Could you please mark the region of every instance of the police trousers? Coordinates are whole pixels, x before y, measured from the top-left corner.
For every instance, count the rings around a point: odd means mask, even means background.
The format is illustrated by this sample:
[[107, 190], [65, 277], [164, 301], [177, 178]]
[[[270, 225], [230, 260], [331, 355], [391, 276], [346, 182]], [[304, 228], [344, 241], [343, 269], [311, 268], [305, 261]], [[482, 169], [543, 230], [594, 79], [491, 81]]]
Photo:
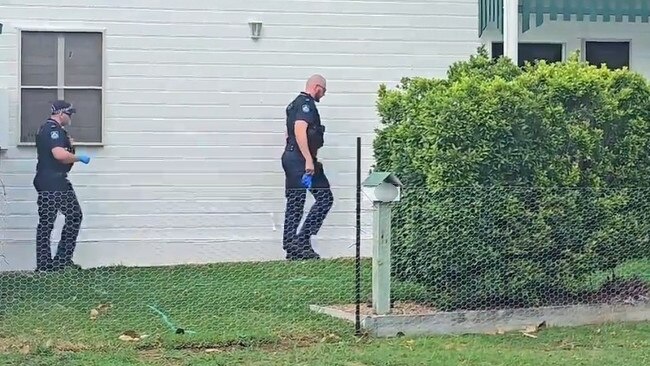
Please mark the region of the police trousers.
[[[283, 249], [290, 254], [295, 254], [307, 250], [311, 250], [310, 237], [317, 234], [333, 204], [334, 199], [328, 179], [320, 162], [314, 161], [315, 170], [312, 179], [312, 185], [310, 189], [305, 188], [301, 180], [305, 172], [305, 159], [295, 145], [288, 145], [282, 156], [282, 164], [285, 175], [285, 192], [286, 202], [283, 237]], [[316, 201], [311, 208], [299, 233], [298, 228], [302, 220], [307, 191], [308, 189]]]
[[[72, 185], [66, 177], [65, 173], [37, 173], [33, 182], [38, 194], [37, 202], [39, 219], [36, 235], [36, 264], [37, 270], [45, 271], [59, 269], [71, 264], [83, 216], [81, 208]], [[55, 256], [52, 258], [50, 246], [50, 237], [59, 211], [65, 216], [65, 222]]]

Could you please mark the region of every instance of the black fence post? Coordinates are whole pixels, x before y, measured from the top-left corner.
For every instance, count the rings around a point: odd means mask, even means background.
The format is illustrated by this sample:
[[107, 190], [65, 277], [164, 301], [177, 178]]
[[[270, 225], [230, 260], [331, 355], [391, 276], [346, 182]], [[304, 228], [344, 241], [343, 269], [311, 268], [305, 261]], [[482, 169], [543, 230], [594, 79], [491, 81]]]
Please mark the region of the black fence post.
[[360, 237], [361, 231], [361, 137], [357, 137], [356, 144], [356, 157], [357, 161], [356, 174], [356, 249], [355, 272], [356, 278], [355, 282], [356, 286], [355, 329], [355, 334], [360, 337], [361, 333], [360, 312], [361, 296], [361, 255], [360, 251], [361, 247]]

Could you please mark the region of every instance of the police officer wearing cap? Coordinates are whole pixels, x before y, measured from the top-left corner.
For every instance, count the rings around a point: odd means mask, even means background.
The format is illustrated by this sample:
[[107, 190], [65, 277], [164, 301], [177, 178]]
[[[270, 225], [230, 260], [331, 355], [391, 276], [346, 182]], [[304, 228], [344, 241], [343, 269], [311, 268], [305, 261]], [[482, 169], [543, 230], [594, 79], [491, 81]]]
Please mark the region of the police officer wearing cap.
[[[66, 176], [76, 162], [89, 163], [90, 159], [87, 155], [75, 155], [75, 149], [65, 127], [71, 124], [72, 116], [76, 111], [71, 104], [63, 100], [57, 100], [51, 106], [51, 115], [39, 129], [36, 136], [36, 144], [38, 160], [33, 184], [38, 194], [37, 200], [39, 219], [37, 230], [36, 253], [36, 271], [50, 271], [64, 269], [68, 267], [80, 268], [72, 260], [82, 219], [82, 212], [73, 187]], [[55, 256], [52, 258], [50, 247], [50, 237], [58, 212], [62, 213], [65, 217], [65, 222]]]
[[[283, 246], [288, 260], [319, 259], [320, 255], [312, 249], [310, 237], [317, 234], [333, 204], [333, 195], [322, 165], [317, 158], [318, 149], [323, 146], [325, 128], [321, 123], [320, 117], [316, 104], [326, 93], [326, 80], [320, 75], [313, 75], [307, 81], [305, 91], [300, 93], [286, 108], [286, 142], [285, 149], [282, 155], [282, 164], [285, 175], [285, 191], [286, 203], [283, 238]], [[299, 233], [298, 228], [302, 218], [307, 189], [314, 196], [315, 202], [311, 208]]]

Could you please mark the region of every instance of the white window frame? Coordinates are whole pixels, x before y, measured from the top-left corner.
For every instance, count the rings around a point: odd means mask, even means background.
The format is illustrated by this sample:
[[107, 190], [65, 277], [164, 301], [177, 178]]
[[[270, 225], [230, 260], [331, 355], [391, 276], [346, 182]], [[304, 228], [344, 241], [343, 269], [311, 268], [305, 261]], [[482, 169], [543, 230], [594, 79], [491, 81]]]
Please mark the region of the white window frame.
[[[56, 87], [44, 86], [30, 86], [34, 88], [49, 89], [58, 89], [58, 98], [62, 98], [63, 89], [90, 89], [101, 90], [101, 128], [100, 132], [101, 142], [91, 142], [75, 141], [75, 146], [105, 146], [106, 126], [105, 119], [106, 102], [105, 104], [106, 82], [106, 28], [91, 28], [85, 27], [81, 28], [71, 27], [49, 27], [27, 26], [16, 26], [17, 34], [17, 98], [18, 102], [17, 121], [17, 146], [36, 146], [35, 142], [21, 142], [22, 130], [22, 118], [21, 114], [22, 104], [22, 61], [21, 56], [22, 52], [22, 32], [57, 32], [64, 33], [68, 32], [85, 33], [100, 33], [102, 40], [101, 56], [102, 58], [102, 73], [101, 77], [102, 83], [102, 87], [65, 87], [64, 82], [64, 69], [63, 64], [59, 62], [60, 58], [64, 58], [64, 48], [60, 47], [64, 39], [59, 37], [59, 42], [57, 64], [57, 70], [58, 74]], [[45, 116], [48, 111], [44, 111]]]
[[627, 42], [629, 45], [629, 62], [628, 69], [633, 71], [635, 66], [634, 63], [633, 51], [633, 47], [634, 41], [630, 38], [602, 38], [594, 37], [592, 38], [588, 37], [580, 38], [580, 58], [582, 62], [587, 62], [586, 55], [586, 46], [587, 42]]

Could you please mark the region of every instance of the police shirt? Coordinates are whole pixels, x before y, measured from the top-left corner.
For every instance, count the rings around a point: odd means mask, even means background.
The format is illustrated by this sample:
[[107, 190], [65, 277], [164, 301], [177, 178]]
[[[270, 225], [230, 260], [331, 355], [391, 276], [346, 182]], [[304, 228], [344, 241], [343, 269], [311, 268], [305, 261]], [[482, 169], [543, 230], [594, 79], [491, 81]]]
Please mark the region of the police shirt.
[[49, 119], [40, 127], [36, 136], [36, 143], [38, 159], [36, 170], [39, 172], [57, 172], [66, 173], [71, 170], [73, 164], [64, 164], [57, 160], [52, 153], [52, 149], [56, 147], [61, 147], [69, 152], [74, 153], [74, 148], [73, 148], [66, 130], [60, 124], [53, 120]]
[[324, 145], [324, 137], [325, 127], [321, 123], [320, 116], [316, 106], [315, 102], [311, 96], [305, 92], [301, 92], [286, 108], [286, 123], [288, 138], [288, 143], [297, 144], [294, 127], [297, 120], [303, 120], [308, 123], [307, 132], [307, 137], [310, 154], [316, 157], [317, 150]]

